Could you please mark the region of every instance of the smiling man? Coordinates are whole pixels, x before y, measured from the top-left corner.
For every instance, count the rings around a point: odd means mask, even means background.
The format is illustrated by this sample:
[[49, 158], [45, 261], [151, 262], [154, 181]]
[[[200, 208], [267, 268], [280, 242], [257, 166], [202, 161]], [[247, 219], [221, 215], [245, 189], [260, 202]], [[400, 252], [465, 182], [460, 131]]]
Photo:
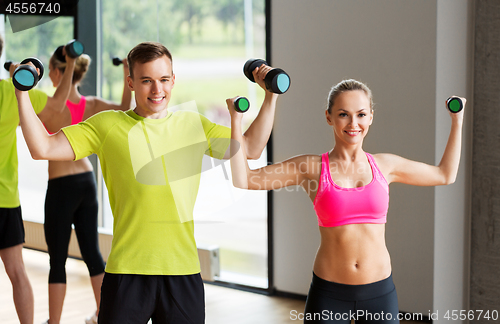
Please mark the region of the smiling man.
[[[146, 42], [138, 45], [131, 50], [127, 58], [130, 72], [128, 83], [131, 90], [135, 91], [136, 108], [128, 111], [107, 111], [95, 115], [80, 124], [71, 126], [52, 136], [48, 135], [31, 108], [31, 104], [26, 93], [17, 91], [22, 131], [34, 159], [76, 160], [94, 153], [98, 155], [107, 187], [114, 218], [112, 248], [108, 259], [102, 290], [99, 323], [146, 323], [151, 317], [154, 323], [205, 323], [204, 292], [194, 235], [193, 212], [200, 179], [202, 158], [205, 154], [220, 159], [229, 158], [230, 129], [213, 123], [199, 113], [186, 111], [172, 113], [167, 109], [175, 83], [171, 53], [160, 43]], [[277, 95], [266, 90], [264, 102], [258, 116], [246, 132], [244, 138], [247, 156], [258, 159], [266, 145], [273, 125]], [[254, 71], [255, 80], [265, 90], [264, 78], [270, 67], [262, 66]]]

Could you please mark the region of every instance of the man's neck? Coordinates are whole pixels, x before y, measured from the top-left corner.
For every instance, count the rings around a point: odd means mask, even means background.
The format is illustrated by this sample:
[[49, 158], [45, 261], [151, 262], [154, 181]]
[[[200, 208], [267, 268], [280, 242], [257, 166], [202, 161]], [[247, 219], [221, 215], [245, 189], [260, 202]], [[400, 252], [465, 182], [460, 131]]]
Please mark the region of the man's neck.
[[144, 110], [139, 107], [136, 107], [134, 110], [135, 113], [140, 116], [145, 118], [152, 119], [160, 119], [166, 117], [168, 114], [168, 109], [166, 108], [163, 110], [155, 113], [147, 111]]

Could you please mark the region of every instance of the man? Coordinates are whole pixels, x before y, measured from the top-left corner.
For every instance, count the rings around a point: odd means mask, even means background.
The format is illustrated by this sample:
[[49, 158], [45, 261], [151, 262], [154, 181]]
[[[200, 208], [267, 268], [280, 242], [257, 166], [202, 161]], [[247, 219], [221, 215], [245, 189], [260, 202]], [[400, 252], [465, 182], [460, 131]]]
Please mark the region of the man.
[[[93, 153], [98, 155], [108, 189], [114, 218], [112, 247], [106, 267], [106, 273], [103, 281], [99, 323], [146, 323], [151, 317], [154, 323], [205, 323], [204, 292], [194, 236], [193, 211], [199, 184], [202, 158], [204, 154], [220, 159], [229, 157], [230, 129], [213, 123], [198, 113], [188, 111], [171, 113], [168, 107], [175, 81], [172, 65], [172, 57], [168, 49], [159, 43], [147, 42], [136, 45], [127, 56], [130, 73], [128, 83], [131, 90], [135, 92], [136, 108], [127, 112], [104, 112], [93, 116], [82, 123], [65, 128], [54, 136], [48, 136], [31, 108], [28, 95], [16, 90], [22, 129], [32, 156], [36, 159], [63, 160], [79, 159]], [[264, 102], [258, 116], [243, 136], [248, 158], [259, 158], [267, 142], [273, 125], [277, 95], [266, 91]], [[255, 79], [264, 90], [264, 77], [271, 67], [262, 66], [254, 71]]]
[[[3, 262], [8, 276], [12, 283], [14, 303], [21, 324], [28, 323], [33, 323], [34, 311], [34, 301], [32, 288], [26, 273], [22, 257], [22, 249], [24, 241], [24, 229], [21, 211], [18, 188], [18, 167], [16, 137], [16, 129], [19, 124], [19, 117], [13, 83], [10, 79], [0, 81], [0, 256]], [[49, 109], [62, 109], [69, 94], [74, 64], [74, 60], [68, 59], [68, 72], [63, 77], [60, 88], [51, 98], [39, 90], [32, 90], [28, 92], [35, 111], [43, 119], [44, 113], [43, 109], [46, 105], [52, 107]], [[0, 34], [0, 57], [3, 50], [3, 39]], [[18, 64], [12, 64], [10, 68], [11, 77]]]

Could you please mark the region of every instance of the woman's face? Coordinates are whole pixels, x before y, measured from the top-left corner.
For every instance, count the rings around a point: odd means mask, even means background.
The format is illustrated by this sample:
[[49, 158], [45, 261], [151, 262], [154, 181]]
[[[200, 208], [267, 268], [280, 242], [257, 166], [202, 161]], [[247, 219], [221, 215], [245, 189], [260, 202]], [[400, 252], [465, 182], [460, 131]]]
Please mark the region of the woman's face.
[[360, 90], [354, 90], [352, 91], [347, 91], [342, 93], [335, 99], [334, 104], [331, 108], [331, 113], [326, 112], [326, 116], [328, 124], [333, 127], [336, 142], [343, 142], [347, 144], [357, 144], [362, 142], [368, 131], [369, 127], [372, 123], [373, 119], [373, 114], [370, 105], [370, 100], [366, 94]]

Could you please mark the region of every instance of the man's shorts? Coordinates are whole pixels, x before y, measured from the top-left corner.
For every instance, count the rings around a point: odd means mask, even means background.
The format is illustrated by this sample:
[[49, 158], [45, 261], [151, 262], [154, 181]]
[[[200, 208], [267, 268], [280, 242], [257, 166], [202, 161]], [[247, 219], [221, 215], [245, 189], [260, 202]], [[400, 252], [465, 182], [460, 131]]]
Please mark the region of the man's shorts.
[[151, 317], [153, 324], [203, 324], [205, 320], [204, 287], [200, 274], [184, 275], [146, 275], [105, 273], [101, 290], [101, 299], [98, 323], [103, 324], [147, 323]]
[[21, 244], [25, 242], [25, 234], [22, 217], [21, 210], [21, 206], [14, 208], [0, 208], [0, 249], [3, 249], [15, 246]]

